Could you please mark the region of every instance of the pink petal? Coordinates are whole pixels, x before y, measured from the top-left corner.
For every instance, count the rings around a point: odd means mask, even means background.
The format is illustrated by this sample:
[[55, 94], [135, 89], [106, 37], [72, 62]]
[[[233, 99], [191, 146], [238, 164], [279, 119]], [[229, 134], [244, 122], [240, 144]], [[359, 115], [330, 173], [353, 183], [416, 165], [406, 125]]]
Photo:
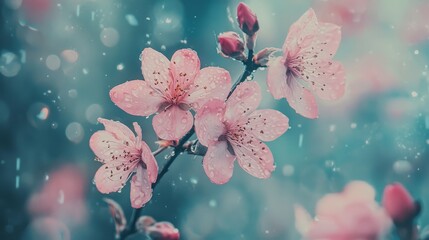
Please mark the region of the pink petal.
[[229, 181], [232, 176], [233, 172], [233, 168], [235, 159], [235, 156], [231, 155], [228, 149], [227, 142], [225, 141], [220, 141], [209, 146], [206, 154], [203, 160], [203, 166], [206, 174], [213, 183], [218, 184], [223, 184]]
[[[106, 131], [96, 131], [91, 137], [89, 143], [91, 149], [97, 157], [99, 161], [104, 163], [115, 159], [115, 153], [120, 152], [124, 147], [120, 141], [111, 133]], [[114, 144], [111, 143], [116, 143]]]
[[[136, 146], [136, 139], [134, 135], [129, 128], [119, 122], [103, 119], [100, 118], [99, 121], [105, 125], [106, 130], [100, 131], [95, 132], [91, 137], [89, 143], [90, 147], [97, 157], [99, 161], [105, 163], [117, 159], [126, 159], [131, 160], [135, 158], [138, 153], [138, 146]], [[124, 150], [131, 153], [129, 155], [125, 156], [122, 154]]]
[[197, 136], [201, 144], [208, 146], [213, 143], [216, 143], [221, 135], [225, 133], [226, 129], [223, 123], [223, 118], [225, 111], [225, 102], [215, 99], [213, 99], [208, 102], [201, 108], [198, 111], [195, 117], [195, 128]]
[[126, 112], [133, 115], [144, 116], [148, 116], [158, 111], [159, 107], [164, 101], [164, 99], [160, 93], [156, 90], [151, 87], [146, 81], [138, 80], [134, 80], [126, 82], [115, 87], [110, 90], [110, 97], [113, 102], [120, 108]]
[[306, 209], [305, 209], [300, 205], [295, 205], [294, 209], [295, 217], [295, 226], [297, 230], [302, 236], [306, 236], [307, 233], [311, 226], [313, 222], [313, 220], [309, 213], [308, 213]]
[[146, 169], [145, 169], [140, 165], [139, 165], [136, 170], [136, 174], [132, 177], [131, 184], [130, 196], [131, 204], [133, 208], [140, 208], [150, 200], [152, 196], [152, 192], [151, 183]]
[[292, 24], [290, 28], [287, 36], [286, 39], [282, 48], [285, 53], [290, 52], [294, 49], [293, 54], [297, 50], [298, 44], [301, 40], [302, 36], [304, 36], [313, 33], [316, 27], [317, 23], [317, 18], [315, 13], [313, 9], [310, 8], [310, 9], [301, 16], [296, 22]]
[[151, 151], [149, 147], [146, 143], [142, 141], [141, 144], [141, 152], [142, 150], [141, 157], [142, 160], [145, 164], [147, 169], [147, 173], [149, 177], [150, 182], [152, 183], [156, 182], [158, 173], [158, 165], [154, 156]]
[[[312, 88], [313, 90], [320, 98], [328, 100], [336, 100], [343, 96], [345, 91], [345, 72], [343, 66], [339, 62], [331, 61], [324, 62], [318, 62], [319, 69], [314, 68], [307, 65], [306, 70], [308, 73], [309, 78], [306, 80]], [[310, 73], [310, 72], [314, 71], [314, 74]]]
[[200, 61], [196, 52], [190, 49], [182, 49], [177, 51], [176, 51], [172, 57], [170, 64], [171, 73], [173, 77], [175, 85], [173, 86], [173, 90], [180, 86], [183, 89], [187, 88], [191, 84], [192, 84], [194, 80], [200, 69]]
[[135, 136], [133, 132], [125, 125], [118, 121], [108, 120], [109, 119], [98, 118], [98, 122], [103, 124], [105, 128], [105, 130], [113, 134], [117, 139], [122, 140], [134, 141], [135, 140]]
[[[273, 157], [271, 152], [267, 145], [260, 141], [249, 132], [238, 132], [238, 139], [229, 138], [231, 144], [235, 153], [238, 162], [241, 167], [247, 172], [253, 176], [264, 179], [271, 177], [271, 172], [275, 170]], [[235, 135], [234, 133], [231, 134]]]
[[269, 61], [268, 65], [267, 76], [267, 84], [269, 91], [273, 96], [276, 99], [280, 99], [284, 97], [284, 93], [288, 87], [287, 85], [286, 78], [287, 80], [286, 74], [286, 70], [287, 70], [284, 64], [284, 59], [281, 57], [279, 57]]
[[312, 93], [299, 83], [297, 79], [293, 77], [290, 77], [287, 82], [288, 82], [288, 88], [286, 88], [284, 94], [290, 106], [299, 114], [305, 117], [313, 119], [318, 117], [318, 110], [316, 101], [314, 96]]
[[192, 127], [193, 123], [193, 115], [188, 111], [181, 110], [178, 106], [174, 105], [161, 112], [153, 117], [153, 126], [155, 131], [159, 138], [166, 140], [178, 140], [184, 136]]
[[169, 68], [170, 68], [170, 62], [162, 53], [158, 52], [151, 48], [145, 48], [141, 54], [141, 67], [142, 73], [146, 82], [153, 88], [157, 90], [163, 94], [169, 94], [170, 90], [170, 85], [173, 81]]
[[216, 99], [225, 100], [230, 90], [231, 86], [231, 78], [229, 72], [222, 68], [214, 67], [207, 67], [202, 69], [201, 69], [189, 91], [189, 96], [184, 100], [189, 104], [195, 109], [198, 109], [205, 104], [208, 100], [212, 99]]
[[352, 181], [345, 187], [343, 192], [347, 197], [352, 199], [355, 200], [361, 200], [365, 201], [370, 202], [374, 201], [376, 194], [375, 190], [372, 186], [367, 183], [363, 181]]
[[250, 131], [258, 138], [263, 141], [273, 141], [287, 131], [289, 124], [288, 125], [289, 119], [279, 111], [268, 109], [266, 110], [257, 110], [250, 114], [246, 122], [246, 129], [250, 128]]
[[244, 82], [239, 85], [235, 90], [227, 101], [226, 104], [225, 120], [232, 124], [238, 121], [252, 112], [258, 107], [261, 100], [261, 91], [259, 86], [257, 82], [251, 81], [253, 82]]
[[123, 188], [129, 176], [134, 169], [138, 162], [139, 161], [134, 161], [130, 163], [129, 161], [117, 160], [113, 160], [101, 166], [96, 173], [94, 179], [95, 184], [97, 188], [101, 193], [105, 193], [116, 192]]

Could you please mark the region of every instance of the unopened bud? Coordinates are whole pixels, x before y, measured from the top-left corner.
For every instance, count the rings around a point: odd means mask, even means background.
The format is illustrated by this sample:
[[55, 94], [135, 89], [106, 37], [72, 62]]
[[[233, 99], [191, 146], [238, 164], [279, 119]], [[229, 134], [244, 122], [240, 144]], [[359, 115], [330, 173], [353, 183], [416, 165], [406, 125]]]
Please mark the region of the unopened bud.
[[272, 48], [265, 48], [260, 51], [254, 55], [253, 60], [254, 63], [262, 66], [266, 66], [269, 60], [270, 60], [272, 56], [275, 52], [279, 51], [279, 49], [270, 47]]
[[383, 206], [387, 213], [392, 219], [396, 223], [402, 223], [408, 221], [412, 221], [419, 211], [420, 210], [418, 204], [416, 204], [411, 196], [407, 190], [399, 183], [395, 183], [387, 186], [384, 191], [383, 198]]
[[239, 25], [240, 29], [249, 36], [252, 36], [256, 34], [256, 33], [259, 29], [259, 25], [256, 14], [245, 4], [241, 2], [240, 2], [237, 7], [237, 18]]
[[229, 57], [233, 58], [237, 60], [245, 60], [246, 56], [244, 54], [244, 44], [243, 40], [237, 33], [233, 32], [227, 32], [219, 34], [218, 39], [219, 46], [218, 48], [221, 54], [225, 57]]

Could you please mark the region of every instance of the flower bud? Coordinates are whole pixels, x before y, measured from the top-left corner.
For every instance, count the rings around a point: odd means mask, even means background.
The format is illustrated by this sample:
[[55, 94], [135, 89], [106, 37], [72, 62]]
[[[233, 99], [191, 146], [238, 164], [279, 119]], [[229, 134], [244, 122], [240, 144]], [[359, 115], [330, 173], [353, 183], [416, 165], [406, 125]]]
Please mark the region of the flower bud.
[[383, 206], [387, 213], [392, 219], [396, 223], [401, 223], [407, 221], [412, 221], [414, 217], [418, 214], [419, 209], [418, 207], [409, 193], [400, 183], [396, 183], [391, 185], [386, 186], [383, 197]]
[[147, 235], [152, 239], [155, 240], [179, 240], [180, 236], [178, 229], [174, 227], [175, 226], [168, 222], [158, 222], [153, 225], [148, 227], [146, 230]]
[[230, 57], [239, 60], [245, 60], [244, 49], [244, 44], [243, 40], [237, 33], [233, 32], [227, 32], [219, 34], [218, 39], [219, 47], [218, 47], [221, 53], [224, 57]]
[[237, 7], [237, 18], [239, 25], [240, 29], [249, 36], [253, 36], [259, 29], [259, 25], [256, 14], [245, 4], [241, 2], [240, 2]]
[[272, 56], [275, 52], [279, 51], [279, 49], [270, 47], [271, 48], [265, 48], [260, 51], [254, 55], [253, 60], [254, 63], [262, 66], [266, 66], [268, 62]]
[[136, 223], [136, 227], [137, 231], [142, 232], [146, 232], [146, 229], [151, 226], [155, 224], [156, 223], [155, 219], [149, 216], [140, 216], [137, 221]]

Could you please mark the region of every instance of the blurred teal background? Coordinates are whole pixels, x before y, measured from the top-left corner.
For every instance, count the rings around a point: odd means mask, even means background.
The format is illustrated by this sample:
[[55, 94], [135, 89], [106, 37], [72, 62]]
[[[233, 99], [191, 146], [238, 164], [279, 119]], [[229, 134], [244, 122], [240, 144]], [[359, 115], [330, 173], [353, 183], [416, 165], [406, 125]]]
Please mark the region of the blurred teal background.
[[[349, 181], [359, 179], [367, 181], [376, 188], [379, 201], [384, 185], [396, 181], [403, 183], [423, 204], [423, 212], [418, 222], [422, 228], [429, 224], [429, 152], [428, 64], [429, 52], [429, 0], [394, 1], [386, 0], [249, 0], [245, 2], [257, 13], [260, 27], [256, 48], [281, 47], [290, 25], [310, 7], [314, 8], [320, 20], [341, 25], [343, 32], [341, 45], [335, 59], [343, 63], [347, 71], [346, 94], [339, 102], [320, 102], [320, 119], [309, 120], [297, 115], [285, 100], [275, 101], [266, 90], [266, 70], [259, 71], [253, 76], [265, 92], [261, 108], [274, 108], [289, 116], [291, 128], [279, 139], [269, 143], [277, 166], [271, 180], [260, 180], [252, 177], [236, 166], [232, 180], [224, 185], [213, 185], [204, 174], [200, 157], [181, 155], [156, 190], [150, 203], [142, 211], [160, 221], [169, 221], [179, 228], [184, 239], [300, 239], [294, 227], [293, 205], [298, 202], [311, 211], [319, 198], [329, 192], [339, 191]], [[237, 79], [243, 69], [241, 63], [220, 57], [216, 50], [216, 35], [225, 31], [239, 31], [235, 19], [235, 9], [239, 1], [215, 0], [206, 1], [192, 0], [72, 0], [6, 0], [1, 2], [0, 89], [0, 239], [39, 239], [35, 233], [43, 216], [57, 220], [70, 230], [72, 239], [114, 239], [114, 226], [102, 197], [112, 198], [122, 205], [127, 216], [131, 214], [128, 185], [119, 193], [101, 195], [92, 183], [92, 178], [100, 165], [89, 148], [88, 141], [92, 133], [103, 128], [95, 123], [98, 117], [119, 120], [130, 126], [134, 120], [142, 124], [144, 139], [154, 151], [156, 138], [149, 119], [129, 115], [113, 105], [108, 96], [109, 89], [127, 80], [141, 79], [139, 55], [143, 48], [152, 47], [170, 57], [179, 48], [191, 48], [197, 51], [203, 66], [219, 66], [229, 70], [233, 79]], [[166, 161], [162, 155], [157, 158], [160, 166]]]

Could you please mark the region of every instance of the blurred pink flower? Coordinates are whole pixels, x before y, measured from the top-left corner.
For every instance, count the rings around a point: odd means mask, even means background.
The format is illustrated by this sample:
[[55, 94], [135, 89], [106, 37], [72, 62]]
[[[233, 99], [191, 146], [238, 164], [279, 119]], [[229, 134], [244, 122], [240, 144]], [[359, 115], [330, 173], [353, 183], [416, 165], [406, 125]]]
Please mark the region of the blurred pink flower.
[[40, 192], [34, 193], [30, 198], [28, 205], [29, 212], [35, 217], [42, 217], [47, 216], [58, 219], [70, 225], [82, 224], [86, 220], [87, 214], [87, 210], [84, 201], [87, 182], [84, 175], [78, 167], [70, 165], [66, 165], [55, 171], [49, 175], [49, 180], [45, 183]]
[[379, 239], [387, 233], [391, 225], [391, 221], [385, 212], [383, 208], [379, 207], [375, 199], [375, 191], [367, 182], [355, 181], [348, 184], [345, 188], [343, 192], [329, 194], [323, 197], [318, 203], [316, 207], [316, 218], [313, 220], [306, 210], [299, 206], [295, 206], [295, 216], [297, 229], [306, 239], [313, 240], [375, 240]]
[[119, 107], [131, 115], [148, 116], [158, 112], [153, 118], [153, 126], [156, 133], [161, 139], [170, 140], [177, 140], [184, 136], [192, 127], [193, 123], [193, 117], [188, 108], [198, 109], [208, 100], [214, 98], [224, 100], [229, 92], [231, 81], [228, 71], [217, 67], [207, 67], [200, 70], [200, 61], [195, 51], [188, 49], [177, 50], [172, 57], [171, 62], [162, 54], [150, 48], [145, 48], [141, 54], [141, 69], [145, 80], [135, 80], [124, 83], [113, 88], [110, 92], [110, 96], [113, 102]]
[[142, 216], [137, 220], [136, 227], [139, 232], [141, 232], [146, 234], [151, 238], [149, 239], [158, 240], [176, 240], [180, 239], [180, 234], [178, 229], [174, 227], [174, 225], [169, 222], [164, 221], [160, 222], [156, 222], [152, 217], [148, 216]]
[[104, 125], [106, 130], [98, 131], [93, 134], [90, 139], [90, 146], [100, 162], [104, 163], [95, 174], [94, 181], [98, 190], [102, 193], [116, 192], [122, 189], [132, 173], [136, 172], [131, 181], [131, 190], [130, 195], [132, 208], [140, 208], [152, 198], [152, 191], [151, 184], [156, 181], [158, 172], [158, 165], [149, 147], [142, 139], [142, 132], [140, 126], [134, 122], [134, 128], [137, 134], [137, 138], [131, 130], [120, 122], [99, 118], [98, 121]]
[[256, 110], [261, 100], [261, 94], [259, 85], [255, 82], [245, 82], [240, 84], [227, 101], [214, 100], [210, 101], [196, 113], [195, 124], [196, 133], [201, 144], [208, 147], [207, 152], [203, 160], [203, 166], [207, 175], [212, 182], [218, 184], [224, 184], [232, 177], [234, 160], [237, 158], [239, 164], [245, 171], [254, 176], [260, 178], [268, 178], [274, 169], [273, 158], [272, 154], [268, 147], [262, 141], [271, 141], [282, 135], [288, 128], [288, 118], [278, 111], [269, 109], [265, 110]]
[[274, 59], [268, 63], [268, 71], [267, 82], [269, 90], [275, 99], [287, 98], [290, 106], [298, 113], [307, 118], [318, 118], [318, 110], [314, 94], [318, 95], [321, 99], [335, 100], [343, 96], [345, 89], [345, 73], [342, 65], [338, 62], [332, 60], [333, 55], [336, 53], [341, 39], [341, 31], [339, 26], [328, 23], [319, 23], [314, 12], [311, 8], [296, 22], [291, 26], [287, 37], [283, 46], [284, 55]]
[[240, 2], [237, 7], [237, 20], [239, 24], [240, 29], [249, 36], [253, 36], [259, 29], [259, 25], [257, 17], [255, 13], [251, 10], [249, 6], [242, 2]]
[[55, 218], [51, 217], [41, 217], [33, 220], [26, 230], [25, 234], [23, 239], [46, 240], [70, 240], [71, 236], [69, 228], [61, 221]]
[[314, 6], [320, 20], [326, 22], [331, 22], [341, 26], [342, 30], [349, 34], [355, 34], [362, 30], [369, 21], [368, 11], [373, 0], [317, 0]]
[[407, 190], [399, 183], [395, 183], [387, 186], [384, 191], [383, 198], [383, 206], [387, 213], [394, 221], [398, 223], [411, 220], [416, 216], [417, 210], [416, 205], [413, 199]]
[[403, 38], [408, 42], [413, 44], [417, 44], [428, 40], [429, 36], [429, 28], [428, 24], [429, 20], [429, 15], [427, 14], [429, 10], [429, 3], [426, 1], [416, 1], [408, 10], [404, 16], [404, 18], [401, 22], [402, 24], [400, 28]]
[[219, 47], [218, 47], [222, 55], [226, 57], [230, 57], [239, 60], [244, 60], [247, 58], [244, 54], [244, 44], [243, 40], [237, 33], [230, 31], [231, 32], [226, 32], [219, 34], [218, 39]]

